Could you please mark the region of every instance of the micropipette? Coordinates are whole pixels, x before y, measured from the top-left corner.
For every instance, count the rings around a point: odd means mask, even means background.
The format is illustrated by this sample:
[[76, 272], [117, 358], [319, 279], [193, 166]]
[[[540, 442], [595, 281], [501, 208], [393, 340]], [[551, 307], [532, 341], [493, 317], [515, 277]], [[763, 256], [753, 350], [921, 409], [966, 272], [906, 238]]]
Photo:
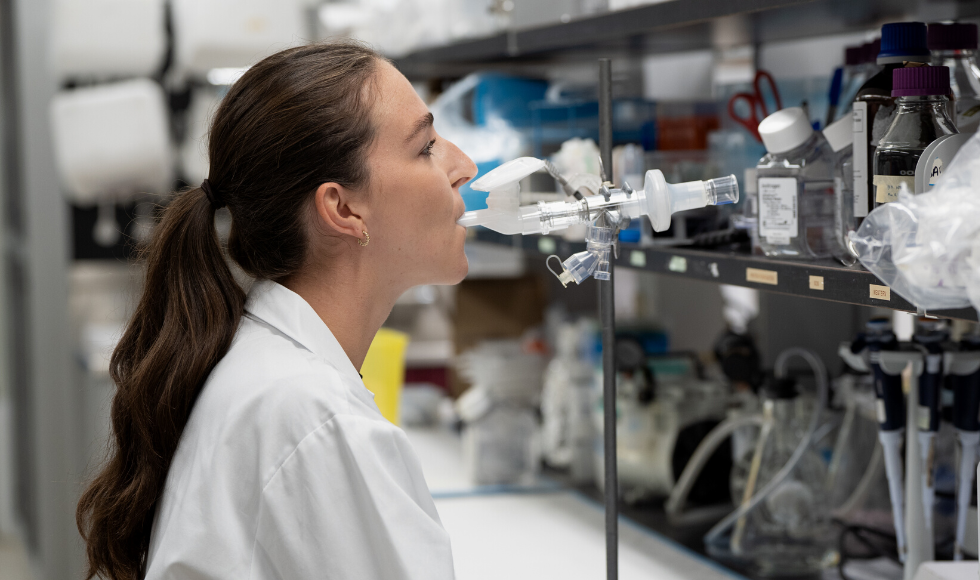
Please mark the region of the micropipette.
[[924, 354], [924, 369], [919, 378], [919, 405], [917, 417], [920, 452], [922, 459], [922, 499], [927, 530], [931, 533], [933, 520], [933, 507], [935, 500], [935, 490], [933, 474], [934, 439], [940, 425], [940, 400], [943, 376], [943, 343], [949, 339], [949, 333], [944, 321], [921, 318], [917, 322], [917, 329], [913, 336], [912, 340]]
[[868, 365], [873, 373], [876, 398], [877, 416], [879, 423], [879, 440], [883, 449], [899, 558], [904, 563], [907, 549], [903, 505], [904, 487], [901, 448], [904, 436], [905, 416], [905, 404], [901, 375], [886, 373], [880, 363], [881, 351], [897, 350], [898, 344], [888, 319], [878, 318], [867, 322], [865, 335], [854, 342], [851, 350], [856, 353], [866, 348]]
[[962, 560], [968, 510], [970, 506], [978, 447], [980, 447], [980, 421], [977, 416], [980, 411], [980, 336], [973, 334], [962, 337], [958, 352], [946, 352], [946, 369], [953, 392], [952, 421], [957, 433], [959, 446], [959, 467], [957, 475], [957, 513], [954, 554], [954, 560]]

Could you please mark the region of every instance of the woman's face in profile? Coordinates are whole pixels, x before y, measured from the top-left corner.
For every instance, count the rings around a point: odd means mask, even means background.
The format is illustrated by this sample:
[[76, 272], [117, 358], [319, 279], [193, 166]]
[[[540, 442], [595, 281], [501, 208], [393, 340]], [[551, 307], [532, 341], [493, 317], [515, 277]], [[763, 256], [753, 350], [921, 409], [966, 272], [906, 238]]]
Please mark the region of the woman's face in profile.
[[371, 246], [376, 246], [372, 256], [384, 261], [382, 272], [394, 285], [455, 284], [462, 280], [469, 269], [464, 251], [465, 228], [455, 223], [465, 210], [458, 188], [476, 175], [477, 167], [459, 148], [437, 135], [432, 124], [432, 116], [407, 79], [390, 64], [381, 62], [370, 90], [376, 93], [372, 114], [375, 131], [374, 141], [368, 150], [370, 222]]

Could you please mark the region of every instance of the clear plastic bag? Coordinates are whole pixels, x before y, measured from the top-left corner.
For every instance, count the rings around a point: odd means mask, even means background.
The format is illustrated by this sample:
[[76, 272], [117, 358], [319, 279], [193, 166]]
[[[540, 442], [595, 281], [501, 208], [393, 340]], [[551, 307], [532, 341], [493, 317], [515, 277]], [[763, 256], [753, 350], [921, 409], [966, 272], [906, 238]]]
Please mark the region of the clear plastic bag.
[[870, 213], [856, 232], [850, 232], [849, 239], [861, 263], [896, 292], [919, 308], [926, 310], [962, 308], [972, 305], [980, 309], [980, 133], [971, 138], [960, 150], [945, 169], [942, 177], [932, 191], [915, 196], [904, 187], [897, 201], [880, 206]]

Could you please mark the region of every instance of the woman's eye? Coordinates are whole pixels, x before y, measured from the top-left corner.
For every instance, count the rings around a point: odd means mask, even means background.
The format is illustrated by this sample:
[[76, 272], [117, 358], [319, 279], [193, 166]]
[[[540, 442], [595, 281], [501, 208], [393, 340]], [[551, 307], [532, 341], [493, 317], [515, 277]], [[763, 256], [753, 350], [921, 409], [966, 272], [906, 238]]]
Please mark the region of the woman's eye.
[[420, 155], [428, 157], [432, 155], [432, 150], [436, 141], [435, 138], [427, 143], [420, 153]]

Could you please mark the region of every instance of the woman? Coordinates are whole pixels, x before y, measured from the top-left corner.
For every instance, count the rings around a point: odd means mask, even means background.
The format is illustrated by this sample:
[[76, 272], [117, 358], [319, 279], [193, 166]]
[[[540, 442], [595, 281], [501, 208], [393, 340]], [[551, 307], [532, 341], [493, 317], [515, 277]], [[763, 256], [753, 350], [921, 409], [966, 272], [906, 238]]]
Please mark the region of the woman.
[[[402, 291], [419, 284], [455, 284], [467, 274], [463, 228], [455, 223], [465, 209], [457, 188], [475, 175], [475, 165], [455, 145], [437, 138], [431, 116], [404, 76], [378, 54], [355, 43], [304, 46], [275, 54], [249, 69], [230, 91], [215, 114], [209, 143], [210, 175], [200, 187], [181, 192], [167, 208], [148, 253], [145, 289], [134, 315], [111, 359], [111, 374], [119, 389], [112, 403], [113, 446], [108, 462], [81, 497], [76, 518], [87, 545], [89, 575], [112, 579], [441, 579], [454, 577], [450, 545], [405, 434], [382, 418], [357, 372], [374, 336]], [[246, 297], [224, 259], [214, 227], [215, 210], [225, 205], [233, 215], [228, 254], [255, 281]]]

